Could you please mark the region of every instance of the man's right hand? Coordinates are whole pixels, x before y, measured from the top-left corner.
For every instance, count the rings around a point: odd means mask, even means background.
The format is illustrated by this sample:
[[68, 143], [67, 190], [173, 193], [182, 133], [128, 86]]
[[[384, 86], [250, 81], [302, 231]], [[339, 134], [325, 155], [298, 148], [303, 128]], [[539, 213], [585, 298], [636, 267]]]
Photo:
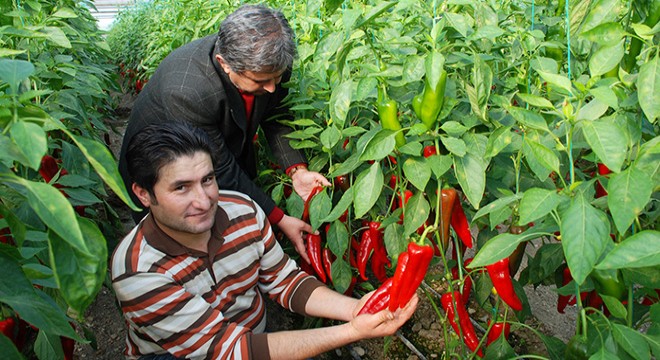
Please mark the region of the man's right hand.
[[349, 322], [351, 328], [355, 330], [359, 339], [363, 339], [388, 336], [395, 334], [398, 329], [407, 322], [416, 310], [419, 297], [415, 294], [405, 307], [398, 309], [393, 313], [386, 309], [374, 314], [367, 314], [359, 315]]
[[296, 250], [305, 262], [310, 263], [310, 260], [307, 254], [304, 239], [304, 233], [313, 233], [313, 229], [311, 225], [297, 218], [289, 216], [285, 214], [277, 225], [284, 234], [293, 244]]

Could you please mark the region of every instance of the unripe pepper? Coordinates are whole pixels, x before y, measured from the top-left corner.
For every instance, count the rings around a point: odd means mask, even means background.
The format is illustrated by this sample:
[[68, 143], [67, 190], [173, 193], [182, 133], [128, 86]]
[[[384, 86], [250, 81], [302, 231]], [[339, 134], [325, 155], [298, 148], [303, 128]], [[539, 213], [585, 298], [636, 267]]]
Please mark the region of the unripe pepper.
[[383, 128], [388, 130], [397, 131], [395, 138], [396, 146], [400, 147], [406, 144], [406, 141], [403, 132], [400, 131], [402, 128], [398, 118], [398, 106], [396, 101], [388, 97], [386, 93], [383, 84], [378, 89], [378, 101], [377, 108], [380, 121]]
[[446, 84], [447, 72], [443, 69], [437, 83], [433, 84], [429, 83], [428, 76], [425, 82], [425, 86], [420, 99], [413, 99], [413, 109], [424, 125], [430, 130], [434, 129], [439, 115], [443, 105]]
[[[509, 270], [511, 275], [514, 276], [518, 271], [520, 267], [526, 247], [528, 243], [527, 241], [520, 243], [509, 257]], [[511, 225], [509, 229], [509, 233], [518, 235], [525, 231], [527, 227], [518, 225]]]
[[491, 279], [494, 287], [501, 299], [515, 311], [521, 311], [523, 308], [522, 303], [515, 292], [509, 270], [509, 258], [505, 258], [499, 261], [498, 261], [493, 264], [486, 266], [486, 268]]
[[577, 334], [572, 337], [569, 341], [565, 349], [565, 355], [564, 359], [569, 360], [586, 360], [589, 358], [588, 353], [588, 348], [586, 336]]
[[[456, 291], [442, 294], [441, 301], [442, 307], [446, 314], [448, 320], [454, 330], [458, 334], [462, 334], [464, 342], [471, 351], [476, 353], [481, 357], [483, 357], [483, 353], [479, 346], [479, 339], [477, 336], [465, 306], [461, 299], [460, 293]], [[456, 320], [458, 317], [458, 323]]]
[[613, 297], [619, 300], [624, 300], [627, 296], [628, 289], [622, 280], [622, 276], [619, 270], [613, 269], [605, 270], [595, 269], [591, 272], [590, 276], [594, 282], [597, 292], [601, 294]]

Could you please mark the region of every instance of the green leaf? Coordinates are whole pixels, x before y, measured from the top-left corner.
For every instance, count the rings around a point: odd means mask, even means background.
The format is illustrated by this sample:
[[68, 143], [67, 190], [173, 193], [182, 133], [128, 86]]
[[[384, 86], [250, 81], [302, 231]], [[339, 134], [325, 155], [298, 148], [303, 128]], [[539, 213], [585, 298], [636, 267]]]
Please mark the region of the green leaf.
[[488, 139], [485, 157], [490, 158], [494, 157], [511, 144], [513, 140], [513, 134], [511, 131], [511, 127], [500, 127], [492, 132], [488, 138]]
[[538, 335], [545, 345], [549, 355], [552, 360], [561, 360], [565, 359], [565, 350], [566, 344], [558, 338], [552, 336], [548, 336], [540, 332], [534, 331]]
[[609, 222], [606, 215], [602, 211], [595, 208], [585, 199], [583, 195], [578, 194], [572, 201], [568, 208], [560, 214], [561, 218], [560, 230], [562, 238], [562, 244], [567, 261], [574, 279], [578, 284], [582, 284], [591, 271], [605, 249], [609, 241], [611, 243]]
[[384, 158], [388, 155], [394, 150], [395, 146], [395, 134], [397, 133], [391, 130], [382, 129], [368, 142], [364, 151], [360, 158], [361, 161], [370, 160], [380, 160]]
[[27, 61], [22, 60], [4, 59], [0, 59], [0, 80], [7, 82], [15, 95], [18, 91], [19, 85], [22, 81], [30, 76], [36, 70], [33, 64]]
[[20, 185], [25, 191], [28, 203], [38, 216], [48, 227], [59, 235], [69, 243], [73, 247], [82, 252], [88, 252], [87, 246], [82, 234], [74, 211], [70, 203], [58, 189], [46, 183], [29, 181], [14, 175], [1, 174], [0, 176], [4, 177], [5, 181]]
[[549, 190], [538, 188], [527, 189], [522, 198], [519, 207], [519, 213], [520, 217], [519, 222], [522, 224], [527, 224], [543, 217], [556, 208], [561, 199], [555, 190]]
[[93, 222], [84, 218], [78, 218], [79, 225], [85, 238], [89, 252], [81, 252], [71, 246], [56, 234], [49, 232], [49, 254], [54, 275], [63, 296], [70, 307], [80, 314], [84, 313], [88, 306], [93, 302], [105, 279], [107, 265], [108, 251], [104, 236]]
[[650, 178], [652, 183], [656, 184], [660, 184], [660, 136], [656, 136], [655, 138], [643, 144], [640, 148], [637, 158], [633, 165], [636, 169], [645, 173]]
[[352, 276], [352, 271], [350, 265], [339, 256], [332, 264], [331, 268], [332, 280], [335, 290], [340, 293], [344, 293], [349, 287], [351, 282]]
[[611, 314], [616, 317], [622, 319], [627, 319], [627, 309], [617, 298], [602, 294], [598, 294], [600, 295]]
[[58, 27], [47, 26], [42, 30], [48, 35], [48, 39], [57, 46], [69, 49], [72, 47], [71, 43], [62, 29]]
[[396, 260], [400, 254], [407, 250], [408, 240], [403, 233], [403, 226], [397, 223], [392, 223], [385, 228], [384, 233], [384, 240], [387, 251], [390, 256], [392, 260]]
[[592, 77], [600, 76], [608, 72], [618, 66], [624, 55], [624, 40], [620, 40], [617, 44], [610, 46], [603, 46], [594, 53], [592, 55], [589, 61], [589, 68]]
[[616, 110], [619, 106], [618, 101], [616, 94], [610, 87], [606, 86], [598, 86], [600, 87], [593, 88], [589, 90], [589, 93], [593, 95], [595, 99], [604, 104]]
[[354, 85], [353, 80], [349, 79], [343, 82], [339, 85], [333, 88], [330, 98], [330, 114], [332, 119], [340, 130], [344, 128], [346, 119], [352, 100], [351, 96], [352, 96]]
[[548, 177], [550, 171], [555, 171], [556, 173], [560, 173], [559, 168], [559, 159], [555, 152], [544, 145], [536, 141], [529, 136], [524, 139], [523, 153], [528, 162], [532, 161], [535, 162], [548, 171], [541, 172], [541, 169], [532, 168], [538, 178], [543, 181]]
[[91, 139], [74, 135], [68, 130], [59, 128], [66, 131], [85, 156], [98, 174], [114, 193], [132, 209], [137, 211], [139, 209], [132, 201], [120, 176], [116, 160], [105, 145]]
[[627, 147], [626, 137], [621, 135], [626, 131], [618, 125], [613, 118], [606, 118], [593, 121], [584, 121], [580, 122], [581, 127], [585, 138], [602, 163], [603, 163], [615, 173], [619, 172], [625, 160]]
[[432, 170], [428, 165], [424, 158], [416, 157], [409, 157], [403, 164], [403, 172], [406, 177], [415, 187], [423, 192], [427, 184], [430, 179]]
[[473, 207], [474, 209], [479, 209], [479, 205], [484, 193], [486, 181], [486, 170], [488, 165], [488, 161], [481, 157], [476, 156], [470, 153], [466, 153], [463, 157], [454, 157], [454, 168], [456, 177], [464, 193]]
[[467, 20], [465, 16], [461, 14], [447, 12], [443, 14], [448, 26], [454, 28], [462, 37], [467, 37], [468, 33], [469, 26]]
[[617, 343], [628, 353], [636, 359], [642, 359], [640, 360], [650, 359], [650, 349], [648, 344], [642, 335], [637, 331], [624, 325], [613, 323], [612, 326], [612, 333]]
[[490, 265], [512, 254], [513, 252], [520, 243], [546, 235], [546, 233], [537, 231], [529, 232], [525, 232], [521, 234], [502, 233], [488, 240], [475, 256], [468, 268], [475, 268]]
[[625, 37], [626, 33], [623, 27], [620, 23], [616, 22], [607, 22], [609, 23], [604, 23], [597, 26], [588, 31], [582, 33], [581, 36], [585, 38], [590, 41], [595, 42], [602, 46], [606, 46], [618, 42]]
[[565, 90], [568, 94], [572, 94], [572, 88], [571, 81], [566, 77], [562, 75], [558, 75], [537, 70], [537, 71], [544, 81], [553, 86]]
[[461, 139], [456, 138], [452, 137], [442, 136], [440, 139], [442, 143], [448, 151], [457, 156], [461, 157], [465, 155], [467, 151], [466, 143]]
[[597, 352], [589, 357], [589, 360], [620, 360], [620, 357], [608, 351], [605, 347], [601, 347]]
[[320, 221], [325, 223], [334, 221], [338, 219], [348, 208], [351, 204], [353, 200], [353, 186], [344, 193], [339, 201], [328, 215]]
[[451, 167], [453, 163], [452, 158], [453, 157], [441, 155], [436, 155], [425, 159], [425, 161], [432, 171], [434, 176], [437, 178], [441, 178]]
[[321, 143], [325, 148], [330, 149], [336, 145], [341, 139], [341, 133], [335, 126], [331, 125], [326, 128], [326, 129], [322, 131], [319, 137]]
[[644, 230], [632, 236], [617, 244], [597, 266], [597, 268], [602, 269], [636, 268], [643, 267], [651, 267], [660, 265], [660, 231], [652, 230]]
[[370, 168], [364, 170], [357, 178], [353, 187], [356, 191], [354, 193], [355, 197], [353, 202], [354, 206], [355, 218], [359, 218], [366, 214], [373, 206], [376, 202], [383, 188], [383, 176], [379, 161], [375, 162]]
[[537, 130], [548, 131], [548, 124], [545, 123], [545, 119], [539, 113], [529, 110], [513, 106], [508, 109], [514, 119], [522, 125], [528, 128]]
[[630, 167], [624, 171], [611, 175], [607, 186], [608, 196], [607, 201], [615, 226], [620, 233], [625, 233], [638, 215], [642, 212], [649, 201], [653, 190], [653, 185], [647, 174], [634, 167]]
[[328, 195], [326, 190], [324, 189], [310, 200], [309, 205], [309, 209], [310, 223], [314, 230], [319, 228], [323, 223], [322, 219], [324, 218], [329, 214], [332, 207], [332, 202]]
[[651, 123], [655, 123], [660, 114], [660, 59], [658, 56], [654, 56], [651, 60], [641, 65], [639, 70], [639, 74], [637, 78], [638, 100], [641, 108], [648, 119]]
[[25, 359], [13, 343], [8, 337], [4, 336], [0, 336], [0, 347], [3, 351], [3, 358], [6, 360], [23, 360]]
[[621, 269], [624, 279], [625, 283], [633, 283], [641, 285], [650, 288], [655, 289], [660, 288], [660, 268], [656, 267], [628, 268]]
[[58, 9], [54, 14], [52, 14], [53, 17], [64, 18], [70, 18], [68, 19], [74, 18], [78, 18], [78, 15], [70, 8], [66, 7]]
[[472, 220], [473, 222], [477, 219], [494, 211], [502, 209], [506, 207], [510, 204], [522, 198], [523, 194], [513, 194], [513, 195], [502, 197], [486, 205], [482, 208], [477, 211]]
[[[516, 95], [519, 99], [532, 106], [540, 107], [541, 108], [554, 109], [553, 104], [548, 100], [543, 97], [535, 95], [524, 93], [517, 93]], [[545, 121], [542, 122], [545, 124]], [[547, 126], [544, 127], [547, 128]]]
[[344, 254], [349, 245], [349, 236], [348, 231], [345, 224], [338, 220], [331, 223], [327, 233], [326, 234], [326, 238], [327, 244], [330, 249], [334, 255], [341, 258]]
[[68, 320], [64, 313], [52, 299], [41, 291], [35, 290], [30, 282], [22, 271], [19, 265], [15, 260], [0, 252], [0, 273], [4, 276], [0, 276], [0, 302], [9, 306], [17, 313], [19, 313], [22, 319], [33, 325], [43, 331], [72, 338], [78, 341], [85, 341], [78, 336], [70, 325]]
[[407, 237], [418, 229], [428, 219], [430, 211], [430, 206], [428, 202], [424, 197], [423, 193], [421, 192], [412, 196], [405, 206], [404, 215], [404, 236]]
[[39, 125], [23, 121], [17, 121], [11, 126], [10, 131], [12, 139], [29, 162], [24, 164], [25, 165], [35, 170], [39, 169], [41, 160], [43, 156], [47, 151], [48, 147], [46, 133]]
[[576, 120], [586, 120], [593, 121], [597, 120], [603, 116], [607, 112], [608, 108], [607, 104], [603, 103], [597, 99], [593, 99], [585, 105], [581, 107], [576, 115]]

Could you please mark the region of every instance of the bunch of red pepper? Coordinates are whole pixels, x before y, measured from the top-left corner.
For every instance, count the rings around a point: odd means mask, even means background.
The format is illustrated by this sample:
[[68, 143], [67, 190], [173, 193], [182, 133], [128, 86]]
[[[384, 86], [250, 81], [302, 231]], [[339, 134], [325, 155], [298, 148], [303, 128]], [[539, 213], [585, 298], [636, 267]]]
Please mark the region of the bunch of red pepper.
[[381, 223], [377, 221], [370, 221], [362, 223], [368, 228], [362, 233], [357, 254], [357, 266], [358, 272], [362, 280], [368, 280], [367, 271], [367, 264], [371, 257], [371, 269], [377, 279], [382, 283], [387, 279], [387, 274], [386, 269], [391, 266], [391, 262], [388, 256], [385, 246], [383, 236], [383, 231], [381, 228]]
[[483, 352], [479, 347], [479, 339], [476, 334], [474, 327], [471, 321], [461, 295], [458, 291], [454, 291], [443, 294], [441, 298], [441, 305], [446, 314], [448, 320], [455, 332], [462, 335], [463, 341], [472, 352], [476, 352], [481, 357], [483, 357]]
[[381, 286], [375, 291], [360, 311], [359, 314], [368, 313], [373, 314], [385, 309], [393, 311], [403, 307], [408, 303], [415, 293], [423, 280], [425, 276], [429, 265], [433, 257], [433, 247], [426, 245], [422, 245], [412, 242], [408, 244], [407, 250], [400, 254], [398, 258], [397, 268], [393, 277], [385, 280]]
[[[51, 182], [59, 172], [60, 177], [68, 174], [68, 171], [63, 167], [60, 169], [61, 160], [56, 160], [53, 156], [49, 155], [44, 155], [42, 158], [39, 170], [39, 173], [47, 183]], [[84, 216], [85, 206], [75, 206], [74, 208], [79, 215]], [[56, 183], [52, 185], [59, 189], [65, 188], [64, 186]], [[64, 196], [68, 198], [70, 196], [62, 190], [60, 190]]]

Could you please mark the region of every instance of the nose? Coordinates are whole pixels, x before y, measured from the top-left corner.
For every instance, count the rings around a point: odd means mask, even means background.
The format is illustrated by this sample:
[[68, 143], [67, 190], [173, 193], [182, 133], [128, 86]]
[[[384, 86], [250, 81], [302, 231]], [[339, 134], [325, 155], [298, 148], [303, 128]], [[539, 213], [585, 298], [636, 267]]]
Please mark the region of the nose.
[[212, 202], [208, 195], [203, 186], [195, 186], [195, 190], [193, 193], [193, 199], [192, 204], [195, 208], [204, 210], [208, 210], [211, 206]]
[[274, 93], [274, 92], [276, 88], [276, 84], [275, 80], [271, 80], [266, 84], [263, 85], [263, 89], [269, 93]]

